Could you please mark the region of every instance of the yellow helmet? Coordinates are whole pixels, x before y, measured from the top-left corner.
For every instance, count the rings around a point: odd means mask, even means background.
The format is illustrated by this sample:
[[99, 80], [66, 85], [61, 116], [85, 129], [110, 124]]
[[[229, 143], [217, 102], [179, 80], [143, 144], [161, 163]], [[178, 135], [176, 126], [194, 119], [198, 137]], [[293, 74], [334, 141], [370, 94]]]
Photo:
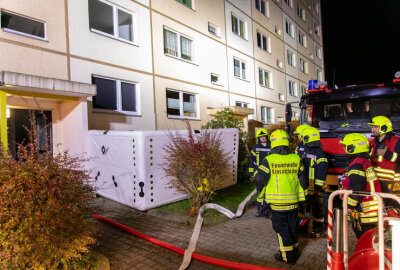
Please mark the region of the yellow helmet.
[[309, 128], [304, 129], [302, 133], [301, 134], [303, 138], [303, 142], [306, 144], [316, 141], [319, 141], [320, 139], [320, 134], [318, 130], [316, 128], [312, 127], [307, 127]]
[[257, 130], [256, 134], [256, 138], [258, 138], [264, 136], [268, 136], [268, 131], [266, 129], [262, 128], [261, 128]]
[[306, 128], [310, 127], [310, 126], [306, 124], [304, 124], [297, 126], [297, 127], [294, 133], [295, 134], [301, 134]]
[[377, 116], [373, 118], [372, 119], [372, 123], [368, 123], [368, 125], [373, 126], [379, 126], [380, 130], [380, 135], [393, 131], [392, 123], [391, 122], [387, 117], [383, 116]]
[[345, 145], [345, 149], [347, 154], [354, 154], [367, 152], [368, 153], [370, 151], [368, 139], [364, 135], [357, 133], [352, 133], [347, 135], [339, 142], [344, 145]]
[[285, 131], [281, 130], [278, 129], [271, 133], [270, 137], [271, 143], [271, 149], [272, 149], [279, 146], [289, 146], [289, 137], [287, 133]]

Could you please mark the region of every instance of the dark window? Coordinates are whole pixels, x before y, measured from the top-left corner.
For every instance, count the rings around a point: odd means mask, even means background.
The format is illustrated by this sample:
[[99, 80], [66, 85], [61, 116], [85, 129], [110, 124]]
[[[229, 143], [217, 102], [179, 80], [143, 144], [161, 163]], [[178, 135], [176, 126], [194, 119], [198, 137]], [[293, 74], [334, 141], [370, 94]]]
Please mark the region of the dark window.
[[112, 80], [94, 77], [93, 78], [93, 82], [97, 87], [97, 95], [93, 97], [93, 108], [108, 109], [113, 110], [117, 110], [117, 100], [116, 85], [116, 81]]
[[89, 25], [91, 29], [93, 29], [92, 28], [111, 35], [114, 35], [114, 28], [113, 11], [113, 7], [97, 0], [89, 0]]
[[136, 85], [134, 84], [127, 83], [121, 82], [121, 87], [122, 105], [122, 109], [123, 111], [127, 111], [136, 112]]
[[192, 8], [192, 1], [190, 0], [176, 0], [179, 2], [191, 8]]
[[167, 90], [166, 92], [167, 104], [167, 114], [169, 115], [180, 116], [180, 101], [179, 92]]
[[1, 11], [1, 29], [7, 29], [24, 34], [30, 35], [36, 37], [45, 39], [45, 23], [37, 21], [21, 16], [10, 13], [5, 11]]

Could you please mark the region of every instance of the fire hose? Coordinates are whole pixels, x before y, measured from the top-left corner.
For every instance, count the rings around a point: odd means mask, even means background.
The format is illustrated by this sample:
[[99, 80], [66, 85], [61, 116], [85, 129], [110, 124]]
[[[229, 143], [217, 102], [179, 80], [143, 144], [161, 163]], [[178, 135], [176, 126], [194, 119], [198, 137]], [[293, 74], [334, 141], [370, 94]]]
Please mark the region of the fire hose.
[[179, 269], [186, 269], [189, 265], [192, 259], [205, 263], [232, 269], [251, 270], [281, 270], [278, 268], [274, 268], [254, 265], [235, 262], [214, 258], [198, 254], [194, 252], [200, 232], [203, 221], [202, 215], [206, 209], [215, 209], [224, 214], [231, 219], [239, 217], [243, 214], [244, 207], [251, 197], [255, 194], [256, 190], [249, 194], [243, 202], [238, 207], [236, 214], [227, 209], [215, 204], [209, 203], [200, 208], [199, 213], [192, 236], [187, 249], [186, 250], [162, 241], [145, 234], [112, 220], [102, 216], [93, 214], [92, 217], [107, 223], [145, 240], [159, 246], [178, 254], [185, 256]]

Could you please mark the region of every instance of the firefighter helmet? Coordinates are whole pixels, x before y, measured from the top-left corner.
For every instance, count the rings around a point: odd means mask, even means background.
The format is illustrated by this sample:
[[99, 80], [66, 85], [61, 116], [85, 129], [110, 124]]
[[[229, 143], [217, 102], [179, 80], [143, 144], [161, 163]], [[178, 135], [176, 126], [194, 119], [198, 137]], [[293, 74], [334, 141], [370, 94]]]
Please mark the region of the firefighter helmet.
[[266, 129], [262, 128], [261, 128], [257, 130], [256, 134], [256, 138], [262, 137], [264, 136], [268, 136], [268, 131]]
[[295, 134], [301, 134], [306, 128], [310, 127], [310, 126], [306, 124], [304, 124], [297, 126], [297, 127], [294, 133]]
[[373, 118], [371, 123], [368, 123], [368, 125], [373, 126], [379, 126], [380, 130], [380, 135], [393, 131], [392, 123], [387, 117], [383, 116], [377, 116]]
[[271, 143], [271, 148], [274, 148], [280, 146], [289, 146], [289, 139], [288, 135], [285, 131], [281, 130], [278, 129], [271, 133], [270, 137]]
[[309, 128], [304, 129], [302, 133], [301, 134], [303, 138], [303, 142], [306, 144], [316, 141], [319, 141], [320, 139], [320, 134], [318, 130], [316, 128], [312, 127], [307, 127]]
[[364, 135], [357, 133], [353, 133], [346, 135], [339, 143], [345, 145], [345, 149], [347, 154], [354, 154], [367, 152], [368, 153], [370, 149], [369, 148], [369, 143], [368, 139]]

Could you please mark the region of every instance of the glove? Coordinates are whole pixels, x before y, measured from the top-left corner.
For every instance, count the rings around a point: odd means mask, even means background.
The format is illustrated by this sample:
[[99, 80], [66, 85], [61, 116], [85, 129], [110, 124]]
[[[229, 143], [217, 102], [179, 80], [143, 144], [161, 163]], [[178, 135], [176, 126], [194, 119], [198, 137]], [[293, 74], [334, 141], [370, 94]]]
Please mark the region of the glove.
[[261, 216], [265, 217], [267, 219], [271, 219], [272, 215], [272, 210], [269, 204], [265, 202], [262, 204], [261, 205]]
[[360, 215], [358, 211], [352, 211], [352, 212], [348, 214], [348, 218], [351, 222], [353, 226], [354, 230], [362, 231], [360, 230], [362, 230], [361, 226], [361, 222]]

